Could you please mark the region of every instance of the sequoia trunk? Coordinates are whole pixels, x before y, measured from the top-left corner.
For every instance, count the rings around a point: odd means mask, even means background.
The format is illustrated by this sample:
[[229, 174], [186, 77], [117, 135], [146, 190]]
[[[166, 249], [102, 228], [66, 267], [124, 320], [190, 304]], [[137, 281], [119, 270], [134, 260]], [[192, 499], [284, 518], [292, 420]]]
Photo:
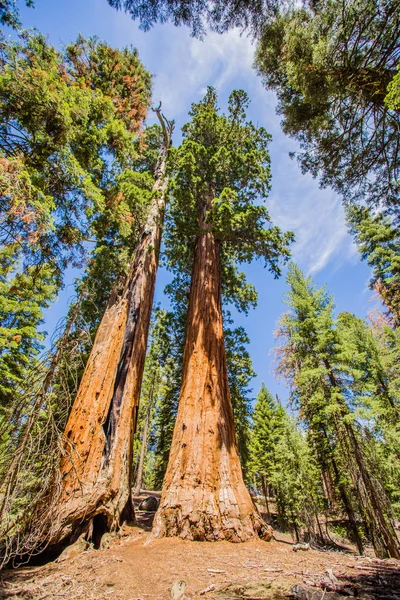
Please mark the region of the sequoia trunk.
[[89, 530], [93, 539], [103, 532], [117, 530], [121, 523], [134, 517], [131, 493], [133, 437], [135, 429], [156, 277], [167, 182], [166, 173], [166, 157], [173, 125], [167, 123], [168, 129], [164, 126], [165, 139], [158, 162], [151, 209], [132, 261], [129, 275], [121, 296], [114, 294], [110, 300], [99, 327], [65, 431], [65, 447], [61, 465], [62, 488], [55, 512], [55, 520], [50, 538], [52, 544], [69, 538], [73, 541], [82, 531]]
[[155, 518], [153, 531], [155, 536], [177, 536], [191, 540], [228, 540], [234, 542], [242, 542], [258, 534], [265, 539], [271, 539], [272, 529], [266, 525], [257, 511], [244, 484], [235, 436], [234, 423], [228, 383], [223, 332], [220, 265], [220, 245], [206, 224], [206, 211], [211, 201], [211, 197], [202, 205], [200, 220], [201, 233], [197, 237], [191, 285], [186, 336], [183, 361], [183, 370], [178, 412], [160, 506]]

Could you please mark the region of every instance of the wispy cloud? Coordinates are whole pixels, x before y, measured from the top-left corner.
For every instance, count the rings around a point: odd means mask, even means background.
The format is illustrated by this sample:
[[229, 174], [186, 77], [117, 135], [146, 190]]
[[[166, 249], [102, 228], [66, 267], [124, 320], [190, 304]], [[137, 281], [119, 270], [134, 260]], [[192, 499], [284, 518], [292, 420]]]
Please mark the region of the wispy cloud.
[[296, 163], [282, 155], [279, 163], [273, 170], [276, 174], [273, 180], [273, 192], [271, 196], [270, 211], [274, 221], [283, 228], [295, 231], [296, 241], [292, 248], [293, 258], [310, 274], [314, 274], [328, 266], [335, 268], [348, 261], [352, 262], [357, 259], [357, 251], [348, 232], [340, 197], [331, 190], [320, 190], [317, 182], [308, 175], [302, 175]]
[[154, 74], [154, 102], [162, 101], [166, 115], [177, 120], [177, 131], [186, 120], [190, 104], [202, 97], [208, 85], [212, 85], [218, 90], [222, 106], [233, 88], [244, 87], [251, 99], [250, 117], [258, 124], [262, 125], [274, 135], [271, 150], [273, 181], [273, 190], [268, 203], [273, 221], [286, 230], [293, 230], [297, 237], [292, 249], [294, 258], [309, 274], [314, 274], [329, 265], [334, 268], [355, 258], [356, 250], [347, 231], [340, 199], [333, 191], [319, 189], [318, 182], [307, 175], [302, 174], [296, 162], [289, 158], [288, 152], [297, 149], [296, 143], [283, 134], [280, 125], [280, 117], [275, 114], [276, 99], [273, 93], [264, 89], [252, 66], [254, 58], [254, 47], [250, 38], [240, 34], [240, 30], [232, 30], [223, 35], [209, 33], [203, 42], [192, 38], [187, 28], [176, 28], [169, 24], [157, 26], [148, 33], [143, 33], [124, 15], [115, 12], [113, 18], [114, 26], [124, 40], [128, 39], [140, 48], [140, 54], [145, 64]]

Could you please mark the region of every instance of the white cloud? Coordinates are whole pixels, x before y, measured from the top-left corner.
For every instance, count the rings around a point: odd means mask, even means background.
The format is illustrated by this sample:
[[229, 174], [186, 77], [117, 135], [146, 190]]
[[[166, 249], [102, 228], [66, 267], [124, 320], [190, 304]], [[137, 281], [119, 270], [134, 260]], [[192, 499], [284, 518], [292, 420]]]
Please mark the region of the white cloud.
[[323, 269], [329, 264], [332, 268], [336, 268], [345, 262], [354, 260], [357, 255], [357, 251], [347, 230], [343, 209], [340, 197], [331, 190], [320, 190], [317, 181], [313, 180], [310, 175], [302, 175], [295, 162], [283, 156], [277, 169], [278, 173], [273, 180], [273, 192], [271, 196], [270, 212], [275, 222], [283, 228], [293, 230], [297, 239], [292, 248], [293, 258], [310, 274], [314, 274]]
[[162, 101], [166, 116], [177, 120], [177, 138], [179, 138], [179, 128], [186, 120], [191, 103], [201, 98], [208, 84], [214, 86], [219, 93], [222, 106], [232, 89], [242, 87], [247, 91], [251, 100], [250, 116], [258, 125], [262, 125], [273, 134], [271, 153], [273, 177], [273, 190], [268, 203], [273, 221], [285, 230], [293, 230], [296, 235], [296, 241], [292, 248], [294, 258], [309, 274], [315, 274], [329, 264], [332, 269], [346, 262], [354, 260], [356, 250], [347, 231], [340, 199], [333, 191], [319, 189], [318, 182], [307, 175], [302, 174], [296, 162], [289, 159], [288, 152], [298, 149], [296, 143], [282, 133], [279, 116], [275, 113], [275, 95], [263, 88], [261, 81], [252, 67], [254, 50], [250, 37], [240, 34], [240, 30], [232, 30], [222, 35], [210, 32], [203, 41], [192, 38], [187, 28], [177, 28], [170, 24], [159, 25], [146, 33], [138, 31], [137, 27], [125, 14], [113, 12], [113, 21], [118, 37], [137, 46], [146, 67], [154, 74], [154, 102]]

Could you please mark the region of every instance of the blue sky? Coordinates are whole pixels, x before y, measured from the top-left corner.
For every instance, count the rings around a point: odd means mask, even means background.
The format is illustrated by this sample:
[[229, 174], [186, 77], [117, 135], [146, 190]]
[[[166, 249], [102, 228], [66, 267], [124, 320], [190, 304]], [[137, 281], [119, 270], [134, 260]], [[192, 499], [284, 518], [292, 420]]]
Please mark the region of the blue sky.
[[[180, 138], [180, 127], [186, 121], [191, 102], [198, 101], [203, 95], [208, 84], [213, 86], [218, 90], [220, 107], [225, 108], [228, 96], [233, 89], [243, 88], [251, 98], [250, 117], [256, 124], [264, 126], [274, 137], [270, 147], [272, 166], [272, 190], [267, 203], [273, 222], [283, 229], [295, 231], [296, 240], [292, 247], [293, 259], [321, 285], [325, 283], [335, 298], [337, 312], [345, 310], [364, 317], [373, 306], [375, 300], [368, 288], [369, 268], [359, 261], [356, 249], [346, 229], [340, 198], [331, 190], [320, 190], [317, 182], [308, 175], [302, 175], [296, 161], [289, 159], [289, 152], [297, 150], [296, 143], [281, 132], [280, 117], [275, 114], [276, 99], [273, 93], [266, 91], [252, 68], [254, 49], [250, 39], [235, 29], [221, 36], [210, 32], [204, 41], [194, 40], [186, 28], [175, 28], [170, 24], [160, 25], [145, 33], [128, 16], [109, 7], [106, 0], [35, 0], [36, 9], [21, 8], [23, 25], [28, 28], [35, 27], [49, 37], [49, 41], [58, 47], [71, 41], [80, 33], [86, 37], [95, 35], [116, 47], [135, 45], [146, 68], [154, 75], [153, 96], [155, 105], [162, 99], [164, 112], [168, 118], [176, 120], [176, 138]], [[244, 268], [250, 282], [256, 285], [259, 295], [258, 307], [247, 316], [235, 315], [235, 323], [244, 325], [251, 338], [250, 351], [257, 377], [253, 384], [255, 393], [263, 380], [273, 393], [278, 393], [284, 401], [288, 395], [286, 387], [274, 379], [271, 350], [274, 345], [273, 331], [280, 316], [285, 309], [282, 298], [286, 288], [284, 277], [276, 281], [259, 262]], [[66, 287], [53, 307], [47, 312], [45, 327], [50, 335], [56, 322], [65, 314], [68, 300], [73, 293], [72, 281], [74, 274], [68, 273]], [[155, 301], [163, 303], [163, 286], [170, 279], [168, 274], [161, 268], [158, 278]]]

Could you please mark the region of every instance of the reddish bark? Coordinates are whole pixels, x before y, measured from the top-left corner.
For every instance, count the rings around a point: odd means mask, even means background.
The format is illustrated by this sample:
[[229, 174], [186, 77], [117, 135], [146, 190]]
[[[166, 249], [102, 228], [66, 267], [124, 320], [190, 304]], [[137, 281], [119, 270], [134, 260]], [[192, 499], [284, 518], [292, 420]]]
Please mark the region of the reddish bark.
[[223, 331], [221, 293], [220, 258], [220, 245], [207, 226], [205, 216], [210, 199], [204, 205], [200, 221], [201, 232], [197, 238], [192, 276], [183, 364], [182, 384], [178, 412], [167, 471], [165, 476], [160, 507], [155, 517], [153, 533], [157, 536], [177, 536], [192, 540], [226, 540], [237, 542], [248, 540], [258, 534], [265, 539], [271, 539], [272, 531], [264, 522], [256, 509], [244, 484], [235, 435], [233, 414], [228, 383]]
[[[61, 497], [56, 508], [56, 518], [51, 539], [53, 543], [77, 535], [88, 528], [95, 537], [96, 523], [104, 530], [116, 530], [124, 520], [133, 520], [133, 507], [131, 494], [133, 435], [135, 430], [158, 263], [166, 190], [166, 157], [173, 126], [167, 123], [168, 129], [164, 126], [165, 139], [157, 168], [152, 207], [131, 264], [130, 272], [122, 295], [111, 298], [100, 324], [94, 343], [65, 431], [65, 451], [61, 464], [62, 486]], [[94, 520], [98, 515], [102, 515], [101, 519]]]

